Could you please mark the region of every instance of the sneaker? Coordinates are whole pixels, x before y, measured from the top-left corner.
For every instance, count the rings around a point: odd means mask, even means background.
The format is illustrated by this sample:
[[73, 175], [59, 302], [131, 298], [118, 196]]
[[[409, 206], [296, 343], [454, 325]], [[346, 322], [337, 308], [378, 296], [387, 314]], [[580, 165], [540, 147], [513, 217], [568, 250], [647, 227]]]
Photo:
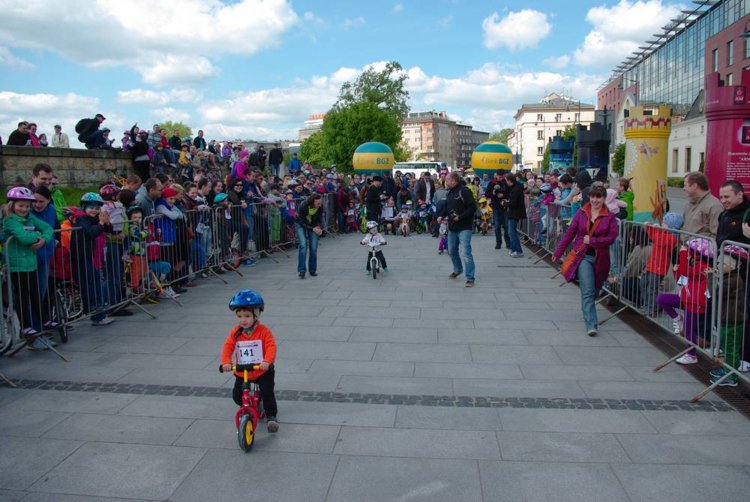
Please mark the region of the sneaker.
[[[722, 386], [734, 387], [738, 386], [738, 378], [735, 374], [731, 374], [717, 385]], [[725, 369], [721, 368], [716, 369], [718, 370], [712, 370], [711, 374], [710, 383], [714, 384], [726, 375]], [[716, 371], [716, 374], [713, 373]]]
[[106, 326], [114, 322], [114, 319], [111, 318], [107, 316], [104, 317], [104, 318], [98, 321], [91, 322], [95, 326]]
[[750, 362], [744, 361], [745, 360], [741, 361], [738, 370], [741, 372], [746, 372], [750, 371]]
[[178, 294], [182, 294], [187, 292], [187, 289], [184, 288], [179, 285], [175, 284], [172, 286], [171, 286], [174, 292]]
[[455, 272], [454, 272], [449, 275], [449, 278], [454, 279], [458, 277], [462, 272], [457, 273]]
[[209, 277], [208, 273], [204, 272], [201, 272], [200, 275], [201, 278], [206, 279]]
[[598, 332], [597, 329], [590, 329], [587, 331], [587, 335], [590, 337], [594, 337], [597, 336]]
[[305, 279], [305, 272], [300, 272], [299, 274], [299, 278], [301, 279]]
[[279, 429], [279, 424], [275, 416], [271, 416], [267, 417], [267, 429], [269, 433], [276, 433]]
[[31, 337], [38, 334], [39, 332], [32, 328], [25, 328], [21, 330], [21, 336], [26, 338]]
[[680, 335], [682, 332], [682, 328], [683, 320], [681, 316], [676, 317], [678, 318], [673, 319], [672, 324], [673, 329], [673, 333], [676, 335]]
[[383, 272], [387, 273], [389, 272], [388, 268], [383, 268]]
[[465, 284], [465, 287], [468, 288], [474, 287], [474, 280], [467, 280]]
[[256, 259], [254, 258], [249, 258], [242, 261], [243, 265], [248, 266], [252, 266], [256, 264]]
[[310, 276], [315, 277], [318, 275], [317, 272], [310, 271], [309, 274]]
[[170, 286], [169, 286], [164, 289], [164, 297], [174, 299], [179, 297], [180, 295]]
[[61, 325], [60, 323], [53, 321], [48, 321], [42, 326], [46, 329], [56, 329], [60, 327]]
[[726, 370], [722, 367], [718, 367], [710, 370], [709, 375], [712, 379], [716, 379], [720, 378], [726, 374]]
[[696, 356], [692, 354], [686, 353], [675, 361], [677, 363], [682, 365], [697, 364], [698, 360], [697, 356]]
[[493, 248], [497, 250], [502, 249], [502, 246], [499, 244], [495, 244], [495, 248]]

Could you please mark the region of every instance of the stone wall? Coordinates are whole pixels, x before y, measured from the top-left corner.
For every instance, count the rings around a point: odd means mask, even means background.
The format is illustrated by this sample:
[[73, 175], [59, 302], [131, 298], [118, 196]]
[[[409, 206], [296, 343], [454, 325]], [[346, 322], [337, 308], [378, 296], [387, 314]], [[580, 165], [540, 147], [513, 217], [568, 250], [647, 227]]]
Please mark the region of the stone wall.
[[0, 186], [3, 190], [20, 180], [26, 183], [30, 180], [33, 167], [38, 163], [45, 163], [50, 165], [59, 179], [61, 185], [82, 188], [97, 186], [102, 182], [111, 179], [113, 172], [132, 172], [132, 164], [130, 154], [115, 150], [96, 150], [53, 148], [39, 148], [4, 146], [0, 148]]

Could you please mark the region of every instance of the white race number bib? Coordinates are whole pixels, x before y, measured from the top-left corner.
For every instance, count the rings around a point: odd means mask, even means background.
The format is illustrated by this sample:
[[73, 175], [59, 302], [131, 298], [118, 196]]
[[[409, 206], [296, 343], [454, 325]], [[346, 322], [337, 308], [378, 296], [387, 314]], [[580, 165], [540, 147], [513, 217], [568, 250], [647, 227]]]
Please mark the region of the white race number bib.
[[244, 365], [249, 364], [260, 364], [263, 360], [262, 340], [252, 340], [250, 341], [237, 341], [235, 351], [237, 365], [238, 364]]

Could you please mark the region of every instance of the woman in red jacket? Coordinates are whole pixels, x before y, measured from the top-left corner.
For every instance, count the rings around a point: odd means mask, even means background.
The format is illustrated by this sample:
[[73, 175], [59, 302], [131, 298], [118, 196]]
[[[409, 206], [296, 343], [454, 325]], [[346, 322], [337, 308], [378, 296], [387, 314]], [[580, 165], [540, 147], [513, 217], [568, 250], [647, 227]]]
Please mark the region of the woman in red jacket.
[[[690, 239], [680, 250], [678, 264], [674, 268], [674, 274], [680, 289], [679, 294], [663, 293], [658, 295], [656, 302], [673, 321], [674, 333], [678, 335], [683, 332], [687, 340], [693, 344], [697, 343], [698, 333], [703, 331], [700, 326], [706, 322], [707, 294], [709, 290], [709, 285], [706, 273], [711, 269], [711, 262], [715, 254], [715, 245], [711, 240], [700, 238]], [[676, 360], [677, 364], [695, 364], [699, 361], [694, 348]], [[684, 309], [684, 318], [677, 313], [675, 309]]]
[[588, 193], [589, 201], [575, 215], [570, 225], [554, 252], [552, 258], [556, 263], [566, 251], [569, 245], [573, 242], [573, 249], [577, 251], [576, 257], [572, 265], [565, 275], [565, 279], [569, 282], [577, 278], [581, 292], [581, 307], [587, 334], [592, 337], [597, 335], [598, 323], [595, 303], [600, 290], [610, 270], [609, 246], [616, 240], [618, 233], [617, 217], [609, 211], [604, 203], [606, 192], [602, 185], [593, 185]]

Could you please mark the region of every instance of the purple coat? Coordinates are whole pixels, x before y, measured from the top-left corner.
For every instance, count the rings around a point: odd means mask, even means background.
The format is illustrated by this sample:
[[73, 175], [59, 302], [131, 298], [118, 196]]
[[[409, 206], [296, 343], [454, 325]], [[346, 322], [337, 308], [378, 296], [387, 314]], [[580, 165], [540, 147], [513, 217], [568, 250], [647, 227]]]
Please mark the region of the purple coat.
[[[597, 220], [599, 223], [591, 238], [588, 246], [596, 250], [594, 266], [595, 278], [595, 285], [597, 289], [602, 286], [610, 270], [610, 262], [609, 247], [618, 237], [618, 226], [616, 217], [603, 205]], [[566, 251], [569, 245], [573, 242], [573, 249], [582, 249], [564, 279], [569, 282], [575, 279], [578, 267], [585, 256], [587, 247], [583, 242], [584, 237], [589, 233], [588, 223], [591, 217], [591, 206], [587, 203], [576, 214], [553, 254], [553, 261], [557, 261]]]

